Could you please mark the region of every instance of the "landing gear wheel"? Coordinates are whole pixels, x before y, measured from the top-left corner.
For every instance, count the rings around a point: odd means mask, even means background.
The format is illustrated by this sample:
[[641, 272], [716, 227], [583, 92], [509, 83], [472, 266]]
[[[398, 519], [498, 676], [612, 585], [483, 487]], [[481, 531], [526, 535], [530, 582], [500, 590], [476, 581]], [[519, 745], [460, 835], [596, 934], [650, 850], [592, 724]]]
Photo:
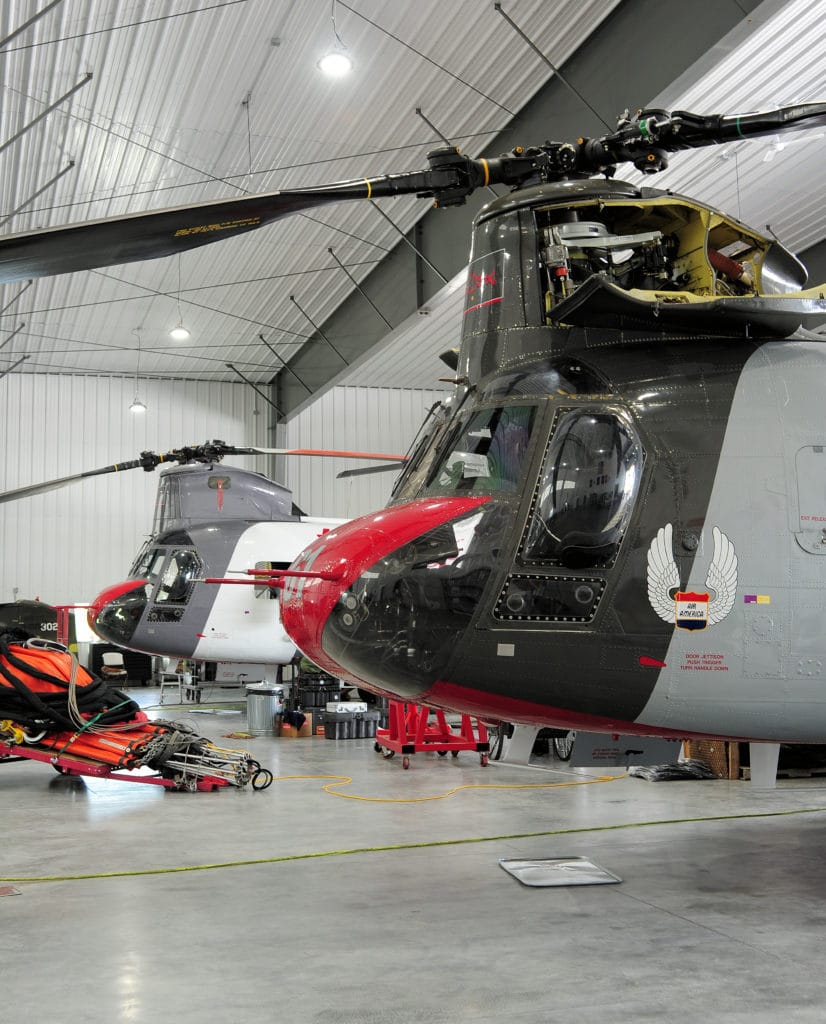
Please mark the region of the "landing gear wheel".
[[562, 761], [566, 761], [570, 760], [573, 751], [575, 732], [568, 732], [565, 736], [553, 738], [553, 745], [556, 756]]
[[402, 765], [405, 770], [409, 769], [410, 765], [410, 759], [408, 756], [404, 756], [403, 759]]
[[384, 759], [392, 759], [395, 755], [395, 751], [387, 749], [383, 750], [383, 755]]

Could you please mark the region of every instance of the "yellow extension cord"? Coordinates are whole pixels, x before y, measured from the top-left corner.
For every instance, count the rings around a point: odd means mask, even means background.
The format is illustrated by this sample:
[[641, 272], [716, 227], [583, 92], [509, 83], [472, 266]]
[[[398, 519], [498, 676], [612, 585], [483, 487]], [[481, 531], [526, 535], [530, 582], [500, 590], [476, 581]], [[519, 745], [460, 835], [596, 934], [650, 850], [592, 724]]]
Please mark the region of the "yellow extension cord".
[[[604, 832], [655, 826], [779, 817], [826, 812], [826, 807], [808, 808], [726, 815], [714, 815], [545, 830], [536, 832], [505, 834], [457, 839], [450, 839], [292, 854], [274, 857], [165, 868], [144, 869], [71, 875], [0, 877], [2, 883], [41, 883], [146, 876], [264, 865], [322, 858], [463, 845], [496, 841], [506, 841], [554, 836]], [[294, 776], [276, 776], [273, 781], [316, 780], [327, 779], [332, 781], [321, 788], [328, 794], [346, 799], [382, 803], [417, 803], [444, 799], [462, 790], [477, 789], [540, 789], [579, 786], [618, 781], [628, 776], [602, 776], [592, 779], [554, 783], [522, 784], [466, 784], [455, 787], [444, 793], [424, 797], [404, 798], [368, 797], [337, 792], [336, 788], [353, 782], [352, 777], [335, 775], [298, 775]]]

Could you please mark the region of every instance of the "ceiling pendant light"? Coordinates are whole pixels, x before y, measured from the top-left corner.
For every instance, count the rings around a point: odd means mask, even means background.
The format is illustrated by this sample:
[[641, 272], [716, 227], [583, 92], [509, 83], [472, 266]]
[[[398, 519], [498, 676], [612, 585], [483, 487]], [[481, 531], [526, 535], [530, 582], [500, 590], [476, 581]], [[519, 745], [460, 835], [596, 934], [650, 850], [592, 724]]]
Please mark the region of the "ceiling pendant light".
[[333, 27], [333, 31], [336, 41], [334, 48], [323, 56], [317, 63], [318, 68], [329, 77], [339, 78], [349, 73], [353, 67], [353, 62], [346, 47], [337, 30], [335, 5], [337, 0], [332, 0], [331, 18]]
[[339, 78], [344, 76], [352, 70], [353, 64], [351, 59], [345, 51], [335, 49], [329, 52], [320, 59], [317, 65], [321, 71], [329, 77], [334, 78]]
[[140, 400], [139, 393], [138, 382], [140, 362], [141, 347], [140, 328], [136, 328], [131, 332], [136, 336], [137, 344], [137, 354], [135, 378], [135, 393], [132, 403], [129, 407], [129, 411], [134, 414], [138, 414], [146, 412], [147, 408], [144, 402]]
[[183, 324], [180, 303], [181, 281], [181, 254], [178, 252], [178, 285], [176, 301], [178, 316], [178, 323], [169, 333], [171, 338], [177, 341], [187, 340], [191, 336], [190, 332]]

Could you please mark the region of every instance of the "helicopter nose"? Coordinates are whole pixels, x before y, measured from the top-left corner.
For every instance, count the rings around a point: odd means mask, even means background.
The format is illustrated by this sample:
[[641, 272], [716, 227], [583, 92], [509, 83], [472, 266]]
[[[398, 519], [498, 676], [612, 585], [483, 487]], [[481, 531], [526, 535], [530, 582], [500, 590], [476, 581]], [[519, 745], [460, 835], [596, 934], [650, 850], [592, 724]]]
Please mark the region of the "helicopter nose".
[[147, 606], [146, 579], [133, 579], [108, 587], [98, 595], [90, 605], [87, 614], [87, 620], [91, 629], [104, 640], [117, 645], [128, 645]]
[[333, 675], [389, 693], [408, 697], [423, 691], [454, 649], [458, 633], [467, 627], [467, 616], [462, 616], [462, 587], [469, 587], [478, 596], [490, 570], [469, 570], [466, 557], [488, 497], [420, 499], [357, 519], [321, 536], [300, 554], [290, 569], [314, 574], [310, 578], [288, 577], [281, 598], [282, 621], [293, 641], [315, 664]]

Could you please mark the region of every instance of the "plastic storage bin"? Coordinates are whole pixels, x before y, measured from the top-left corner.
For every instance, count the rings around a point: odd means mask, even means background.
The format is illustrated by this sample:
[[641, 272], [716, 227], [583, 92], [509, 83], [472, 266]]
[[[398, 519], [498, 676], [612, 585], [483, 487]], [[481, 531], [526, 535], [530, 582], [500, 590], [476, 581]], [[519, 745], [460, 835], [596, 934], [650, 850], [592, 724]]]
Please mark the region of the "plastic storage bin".
[[354, 737], [355, 733], [355, 714], [347, 712], [328, 714], [325, 720], [325, 738], [330, 739], [349, 739]]

